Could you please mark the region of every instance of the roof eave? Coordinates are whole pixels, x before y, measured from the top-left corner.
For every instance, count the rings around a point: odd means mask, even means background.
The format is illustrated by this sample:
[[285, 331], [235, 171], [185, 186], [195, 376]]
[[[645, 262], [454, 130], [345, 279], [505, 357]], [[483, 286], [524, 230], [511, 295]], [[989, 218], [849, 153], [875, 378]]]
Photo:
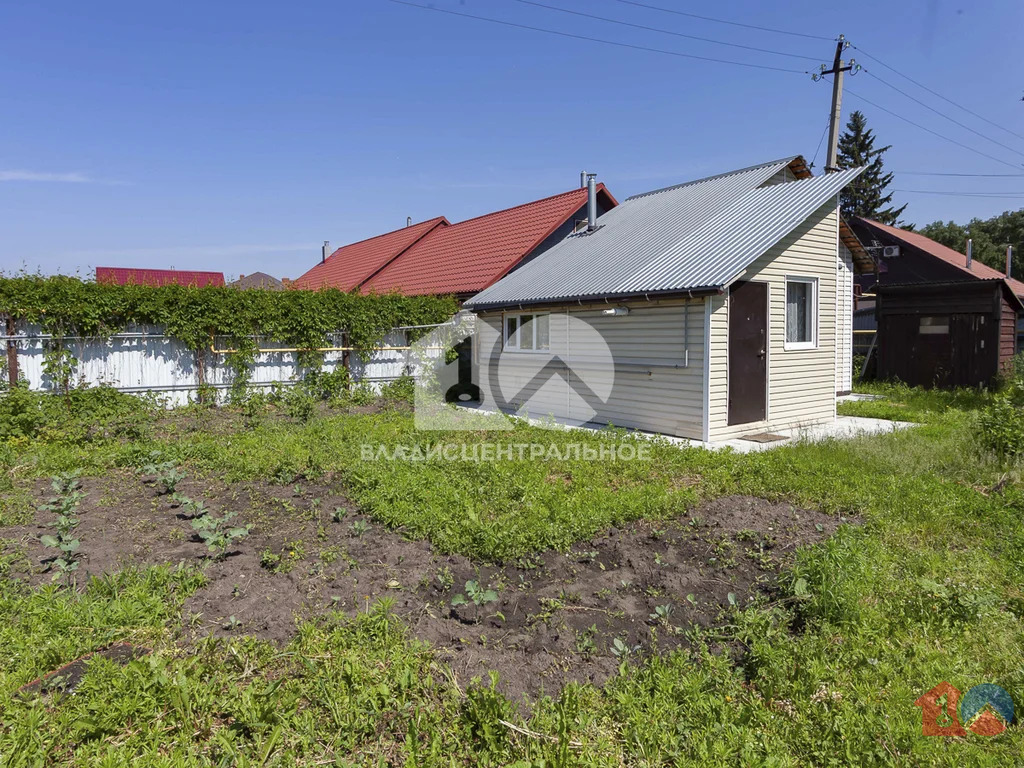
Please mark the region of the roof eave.
[[611, 294], [598, 294], [538, 299], [478, 303], [466, 302], [465, 308], [474, 311], [490, 311], [512, 309], [607, 303], [635, 300], [649, 300], [671, 298], [695, 298], [724, 293], [724, 286], [709, 286], [689, 289], [667, 289], [655, 291], [639, 291]]

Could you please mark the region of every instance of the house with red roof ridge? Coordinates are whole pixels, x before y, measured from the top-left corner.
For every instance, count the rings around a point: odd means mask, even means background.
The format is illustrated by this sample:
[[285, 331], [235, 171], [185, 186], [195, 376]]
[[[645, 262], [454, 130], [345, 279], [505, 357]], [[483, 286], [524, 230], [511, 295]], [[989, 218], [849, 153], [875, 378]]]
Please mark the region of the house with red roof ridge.
[[1024, 314], [1024, 282], [1012, 276], [1009, 261], [1004, 272], [992, 267], [933, 240], [921, 234], [864, 218], [853, 218], [850, 225], [875, 259], [875, 271], [857, 276], [860, 296], [854, 318], [855, 333], [873, 341], [867, 348], [869, 369], [880, 379], [895, 379], [914, 386], [949, 388], [987, 386], [1009, 365], [1020, 346], [1020, 319]]
[[225, 286], [224, 274], [220, 272], [185, 270], [138, 268], [96, 267], [95, 276], [97, 283], [124, 285], [132, 284], [150, 286], [179, 285], [188, 287]]
[[[291, 287], [314, 290], [327, 287], [348, 291], [357, 289], [364, 293], [401, 293], [406, 295], [451, 294], [463, 299], [482, 290], [537, 256], [588, 222], [588, 188], [581, 188], [452, 224], [443, 216], [421, 222], [339, 248], [295, 281]], [[603, 184], [595, 184], [596, 212], [599, 216], [619, 204]]]

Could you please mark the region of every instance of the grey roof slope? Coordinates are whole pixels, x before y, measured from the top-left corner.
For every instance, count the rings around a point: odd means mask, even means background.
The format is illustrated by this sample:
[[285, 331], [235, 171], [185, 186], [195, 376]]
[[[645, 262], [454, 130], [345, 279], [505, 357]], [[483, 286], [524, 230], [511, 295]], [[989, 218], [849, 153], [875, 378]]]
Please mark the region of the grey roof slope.
[[467, 301], [466, 308], [480, 308], [652, 293], [667, 293], [717, 289], [728, 284], [740, 272], [797, 226], [862, 172], [860, 168], [779, 184], [760, 186], [796, 158], [789, 158], [634, 196], [600, 217], [597, 231], [572, 235]]

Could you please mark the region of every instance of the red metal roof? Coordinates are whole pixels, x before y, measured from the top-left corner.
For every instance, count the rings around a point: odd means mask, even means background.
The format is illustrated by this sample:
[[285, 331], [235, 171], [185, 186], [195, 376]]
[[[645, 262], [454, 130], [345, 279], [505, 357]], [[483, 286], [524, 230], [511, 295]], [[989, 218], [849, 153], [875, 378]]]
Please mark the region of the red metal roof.
[[[587, 202], [587, 189], [581, 188], [547, 198], [475, 218], [435, 230], [400, 255], [363, 284], [363, 292], [418, 294], [459, 294], [476, 293], [499, 279], [526, 257]], [[607, 206], [618, 205], [602, 183], [597, 189]]]
[[325, 260], [315, 266], [293, 282], [290, 287], [311, 290], [330, 287], [346, 291], [356, 288], [382, 268], [436, 228], [446, 228], [449, 222], [443, 217], [438, 217], [338, 248]]
[[921, 234], [882, 224], [866, 218], [859, 218], [861, 222], [904, 242], [913, 247], [947, 263], [959, 269], [966, 274], [981, 279], [1005, 279], [1011, 290], [1019, 297], [1024, 297], [1024, 282], [1013, 278], [1006, 278], [1004, 273], [974, 259], [969, 270], [966, 265], [966, 256]]
[[96, 282], [123, 285], [130, 284], [151, 286], [174, 285], [201, 287], [209, 285], [224, 286], [226, 281], [222, 272], [136, 268], [96, 267]]

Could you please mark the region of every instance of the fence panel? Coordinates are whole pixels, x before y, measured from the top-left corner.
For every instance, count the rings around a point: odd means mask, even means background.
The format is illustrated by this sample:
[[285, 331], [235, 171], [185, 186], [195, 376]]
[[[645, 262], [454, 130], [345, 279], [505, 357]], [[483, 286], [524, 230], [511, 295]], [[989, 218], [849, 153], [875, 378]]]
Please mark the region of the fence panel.
[[[62, 342], [78, 360], [74, 372], [75, 386], [109, 385], [121, 391], [134, 393], [155, 392], [166, 396], [170, 405], [181, 405], [194, 398], [199, 385], [196, 355], [176, 339], [166, 336], [159, 326], [136, 326], [108, 338], [63, 338]], [[357, 383], [365, 382], [376, 388], [407, 373], [416, 373], [410, 368], [407, 351], [408, 337], [406, 330], [396, 329], [387, 334], [377, 349], [364, 353], [350, 352], [349, 365], [352, 380]], [[38, 326], [26, 326], [15, 331], [18, 373], [33, 391], [53, 391], [58, 387], [45, 370], [46, 346], [51, 337], [42, 333]], [[285, 345], [260, 341], [262, 352], [258, 353], [251, 367], [250, 386], [292, 385], [302, 374], [294, 351], [272, 351]], [[234, 375], [227, 353], [216, 344], [204, 353], [204, 381], [223, 394], [231, 387]], [[323, 370], [330, 372], [343, 364], [344, 351], [324, 352]], [[336, 337], [337, 346], [341, 346], [339, 333]]]

